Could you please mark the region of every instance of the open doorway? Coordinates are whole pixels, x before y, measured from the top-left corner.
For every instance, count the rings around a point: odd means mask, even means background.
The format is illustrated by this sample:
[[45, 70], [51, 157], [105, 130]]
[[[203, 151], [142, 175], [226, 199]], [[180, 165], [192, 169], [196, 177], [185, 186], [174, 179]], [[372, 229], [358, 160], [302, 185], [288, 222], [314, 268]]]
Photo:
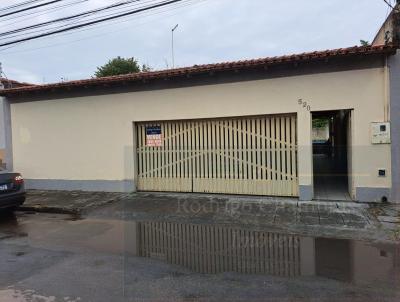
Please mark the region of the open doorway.
[[318, 200], [347, 201], [351, 200], [349, 192], [349, 175], [348, 146], [352, 143], [348, 141], [351, 139], [350, 130], [350, 121], [351, 115], [349, 110], [314, 112], [312, 114], [313, 159], [314, 179], [314, 198]]

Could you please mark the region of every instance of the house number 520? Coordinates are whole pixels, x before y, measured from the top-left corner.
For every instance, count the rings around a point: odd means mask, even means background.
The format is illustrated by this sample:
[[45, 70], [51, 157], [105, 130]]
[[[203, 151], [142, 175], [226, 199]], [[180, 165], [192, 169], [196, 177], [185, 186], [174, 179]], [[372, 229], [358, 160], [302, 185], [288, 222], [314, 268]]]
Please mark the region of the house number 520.
[[310, 106], [307, 102], [302, 99], [298, 99], [298, 104], [303, 108], [308, 111], [311, 111], [311, 107]]

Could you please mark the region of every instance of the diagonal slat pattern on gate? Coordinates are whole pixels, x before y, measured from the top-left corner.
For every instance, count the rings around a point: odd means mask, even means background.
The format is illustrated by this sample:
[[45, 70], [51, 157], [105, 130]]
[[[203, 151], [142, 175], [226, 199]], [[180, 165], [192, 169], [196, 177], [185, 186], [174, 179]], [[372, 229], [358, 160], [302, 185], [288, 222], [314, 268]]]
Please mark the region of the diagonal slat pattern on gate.
[[[220, 120], [198, 120], [149, 123], [137, 123], [137, 138], [138, 190], [145, 191], [199, 192], [256, 195], [285, 196], [298, 196], [297, 149], [297, 134], [296, 115], [277, 116], [279, 115], [248, 118], [236, 118]], [[160, 125], [163, 138], [162, 145], [158, 147], [151, 147], [146, 145], [146, 127]]]

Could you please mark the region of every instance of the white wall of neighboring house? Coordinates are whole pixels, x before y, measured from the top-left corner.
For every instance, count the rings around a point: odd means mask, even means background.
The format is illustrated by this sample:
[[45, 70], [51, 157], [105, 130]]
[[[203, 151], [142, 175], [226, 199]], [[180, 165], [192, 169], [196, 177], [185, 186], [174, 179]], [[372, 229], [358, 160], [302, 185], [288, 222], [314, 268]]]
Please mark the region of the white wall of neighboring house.
[[3, 105], [3, 101], [0, 97], [0, 162], [2, 162], [4, 161], [5, 151], [5, 131], [4, 116]]
[[5, 135], [4, 118], [3, 103], [3, 99], [2, 101], [0, 97], [0, 149], [4, 149], [5, 147]]

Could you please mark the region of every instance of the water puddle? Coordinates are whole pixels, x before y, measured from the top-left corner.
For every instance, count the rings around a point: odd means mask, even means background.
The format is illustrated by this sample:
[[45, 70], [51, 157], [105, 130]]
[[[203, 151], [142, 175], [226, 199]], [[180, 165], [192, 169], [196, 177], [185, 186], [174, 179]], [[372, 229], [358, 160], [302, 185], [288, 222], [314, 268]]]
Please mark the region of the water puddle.
[[243, 274], [263, 274], [275, 276], [294, 278], [304, 276], [315, 276], [347, 282], [358, 283], [379, 284], [383, 283], [397, 285], [400, 277], [400, 246], [393, 244], [376, 244], [352, 240], [304, 237], [300, 236], [264, 231], [253, 231], [238, 227], [230, 227], [215, 225], [201, 225], [165, 222], [137, 222], [134, 229], [126, 230], [130, 238], [134, 238], [135, 254], [142, 257], [158, 259], [176, 265], [182, 266], [198, 273], [207, 274], [217, 274], [227, 272], [235, 272]]
[[1, 212], [0, 210], [0, 241], [8, 239], [15, 238], [27, 237], [28, 235], [21, 226], [18, 222], [17, 216], [13, 213], [7, 212]]
[[[393, 243], [380, 243], [332, 238], [317, 238], [274, 232], [267, 229], [254, 230], [241, 226], [231, 226], [212, 224], [194, 224], [166, 221], [142, 221], [107, 219], [80, 219], [64, 215], [40, 215], [11, 216], [8, 222], [0, 223], [0, 241], [3, 233], [5, 240], [24, 240], [24, 244], [49, 250], [68, 251], [75, 253], [92, 252], [129, 257], [151, 258], [157, 262], [171, 264], [171, 271], [179, 267], [201, 274], [210, 274], [237, 273], [246, 275], [271, 276], [292, 279], [307, 277], [318, 277], [347, 283], [398, 289], [400, 282], [400, 245]], [[19, 258], [27, 257], [26, 254], [13, 255]], [[18, 237], [18, 234], [25, 234], [26, 238]], [[101, 264], [96, 262], [97, 267]]]

